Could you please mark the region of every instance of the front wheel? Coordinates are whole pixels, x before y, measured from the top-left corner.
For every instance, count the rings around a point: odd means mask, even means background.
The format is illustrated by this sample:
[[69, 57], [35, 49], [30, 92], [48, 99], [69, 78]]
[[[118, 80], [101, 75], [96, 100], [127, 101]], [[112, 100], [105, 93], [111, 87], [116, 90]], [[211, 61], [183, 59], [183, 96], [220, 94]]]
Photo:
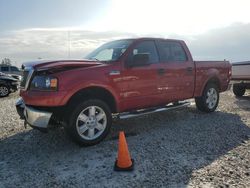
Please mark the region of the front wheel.
[[74, 141], [81, 145], [87, 146], [96, 144], [103, 140], [107, 135], [110, 129], [112, 122], [112, 118], [110, 110], [107, 104], [104, 102], [100, 100], [95, 99], [91, 99], [83, 102], [78, 105], [73, 111], [69, 119], [69, 123], [66, 127], [66, 129], [70, 136], [73, 140]]
[[200, 97], [195, 98], [196, 105], [199, 110], [205, 112], [213, 112], [217, 108], [219, 101], [219, 95], [218, 88], [216, 84], [210, 83], [212, 84], [207, 84], [207, 85], [204, 90], [202, 96]]
[[8, 87], [4, 85], [0, 85], [0, 97], [5, 97], [9, 95], [10, 91], [9, 87]]

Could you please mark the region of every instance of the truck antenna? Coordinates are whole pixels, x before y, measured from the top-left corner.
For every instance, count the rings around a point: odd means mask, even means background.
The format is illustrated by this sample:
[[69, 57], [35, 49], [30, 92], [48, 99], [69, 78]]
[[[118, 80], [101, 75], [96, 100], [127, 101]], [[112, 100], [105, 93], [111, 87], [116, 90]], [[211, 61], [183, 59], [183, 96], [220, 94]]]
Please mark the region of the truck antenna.
[[70, 34], [70, 30], [68, 30], [68, 57], [70, 60], [71, 56], [71, 43]]

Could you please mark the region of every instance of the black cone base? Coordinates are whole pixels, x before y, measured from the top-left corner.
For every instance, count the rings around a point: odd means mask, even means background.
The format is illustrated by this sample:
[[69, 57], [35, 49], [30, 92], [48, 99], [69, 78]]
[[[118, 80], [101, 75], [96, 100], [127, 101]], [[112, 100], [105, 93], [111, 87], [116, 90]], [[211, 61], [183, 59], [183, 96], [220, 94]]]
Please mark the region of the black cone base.
[[122, 168], [117, 166], [117, 159], [114, 166], [114, 171], [133, 171], [134, 169], [134, 160], [132, 159], [131, 158], [132, 164], [131, 166], [126, 168]]

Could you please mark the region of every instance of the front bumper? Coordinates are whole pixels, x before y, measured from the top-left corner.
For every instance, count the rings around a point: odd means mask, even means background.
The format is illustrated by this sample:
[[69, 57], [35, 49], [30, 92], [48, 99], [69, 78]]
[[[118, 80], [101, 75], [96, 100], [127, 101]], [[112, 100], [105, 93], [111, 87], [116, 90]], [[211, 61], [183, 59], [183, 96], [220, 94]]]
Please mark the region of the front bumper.
[[21, 119], [23, 119], [32, 127], [40, 129], [47, 129], [48, 127], [49, 122], [52, 115], [52, 114], [53, 113], [49, 112], [38, 110], [32, 107], [26, 106], [22, 98], [19, 98], [16, 103], [16, 108], [19, 115]]

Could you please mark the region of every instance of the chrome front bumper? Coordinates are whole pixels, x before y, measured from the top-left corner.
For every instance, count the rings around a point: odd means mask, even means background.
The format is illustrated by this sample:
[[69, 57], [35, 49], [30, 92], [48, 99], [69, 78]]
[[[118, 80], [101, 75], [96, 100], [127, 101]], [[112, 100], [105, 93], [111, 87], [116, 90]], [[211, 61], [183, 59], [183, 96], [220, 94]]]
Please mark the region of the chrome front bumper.
[[52, 115], [52, 113], [50, 112], [43, 111], [35, 109], [36, 108], [26, 106], [22, 98], [19, 98], [16, 103], [16, 108], [19, 115], [21, 119], [25, 119], [26, 122], [31, 126], [35, 128], [42, 129], [47, 129], [48, 127], [49, 122]]

